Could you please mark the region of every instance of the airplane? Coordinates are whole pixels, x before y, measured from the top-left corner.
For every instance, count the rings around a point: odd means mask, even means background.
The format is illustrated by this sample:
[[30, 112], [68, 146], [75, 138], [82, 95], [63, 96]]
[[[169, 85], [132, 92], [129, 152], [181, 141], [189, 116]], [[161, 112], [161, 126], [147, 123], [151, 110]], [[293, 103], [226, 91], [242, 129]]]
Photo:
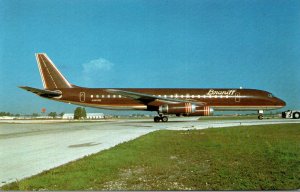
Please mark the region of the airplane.
[[253, 89], [229, 88], [231, 89], [221, 88], [195, 89], [187, 88], [90, 88], [82, 87], [69, 83], [68, 81], [57, 68], [48, 56], [44, 53], [36, 53], [36, 58], [44, 89], [40, 89], [26, 86], [19, 86], [23, 89], [33, 93], [41, 97], [61, 102], [83, 106], [105, 109], [122, 110], [135, 110], [154, 111], [158, 113], [154, 118], [154, 122], [168, 122], [168, 115], [173, 114], [177, 116], [208, 116], [213, 114], [213, 111], [258, 111], [258, 119], [263, 119], [263, 112], [266, 110], [272, 110], [284, 107], [286, 103], [269, 92], [261, 90]]

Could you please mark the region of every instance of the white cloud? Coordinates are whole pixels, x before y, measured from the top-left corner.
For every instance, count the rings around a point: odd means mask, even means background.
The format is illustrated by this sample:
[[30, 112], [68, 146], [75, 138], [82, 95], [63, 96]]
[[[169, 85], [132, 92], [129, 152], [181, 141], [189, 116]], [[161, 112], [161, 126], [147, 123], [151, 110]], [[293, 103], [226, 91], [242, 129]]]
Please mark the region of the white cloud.
[[97, 72], [106, 71], [110, 70], [113, 66], [114, 64], [107, 60], [103, 58], [98, 58], [100, 59], [91, 60], [90, 62], [83, 64], [83, 72], [87, 74]]
[[84, 82], [83, 83], [84, 86], [94, 87], [105, 86], [110, 79], [111, 79], [113, 71], [113, 66], [115, 65], [111, 62], [103, 58], [97, 58], [99, 59], [92, 60], [87, 63], [82, 64], [83, 70], [82, 69], [82, 74]]

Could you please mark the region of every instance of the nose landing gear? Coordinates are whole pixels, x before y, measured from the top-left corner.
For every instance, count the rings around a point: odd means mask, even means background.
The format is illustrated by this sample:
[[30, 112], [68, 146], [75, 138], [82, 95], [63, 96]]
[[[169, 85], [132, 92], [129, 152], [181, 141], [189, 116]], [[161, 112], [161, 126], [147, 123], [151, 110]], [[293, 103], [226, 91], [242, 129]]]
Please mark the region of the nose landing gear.
[[262, 120], [263, 118], [263, 114], [259, 114], [258, 117], [259, 120]]
[[263, 115], [263, 110], [259, 110], [258, 113], [258, 119], [261, 120], [264, 118]]
[[154, 122], [158, 122], [162, 121], [163, 122], [167, 122], [168, 121], [168, 117], [166, 116], [161, 115], [163, 114], [159, 114], [159, 116], [155, 116], [154, 118]]

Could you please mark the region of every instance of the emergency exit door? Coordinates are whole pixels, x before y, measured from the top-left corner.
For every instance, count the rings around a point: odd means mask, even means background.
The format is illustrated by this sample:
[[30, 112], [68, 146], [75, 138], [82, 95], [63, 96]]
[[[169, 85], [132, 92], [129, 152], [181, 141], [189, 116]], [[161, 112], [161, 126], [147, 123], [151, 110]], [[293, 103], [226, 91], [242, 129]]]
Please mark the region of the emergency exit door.
[[240, 93], [238, 92], [236, 93], [235, 94], [235, 102], [240, 102], [241, 96], [240, 98]]
[[84, 102], [85, 100], [85, 92], [80, 92], [80, 102]]

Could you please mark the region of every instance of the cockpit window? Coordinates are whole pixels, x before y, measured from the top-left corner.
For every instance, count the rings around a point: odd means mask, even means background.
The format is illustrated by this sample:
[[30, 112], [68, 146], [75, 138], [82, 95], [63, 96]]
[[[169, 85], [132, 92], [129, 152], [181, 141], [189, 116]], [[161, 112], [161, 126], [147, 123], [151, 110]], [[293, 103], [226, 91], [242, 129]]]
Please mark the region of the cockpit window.
[[270, 92], [268, 95], [271, 99], [273, 96]]

